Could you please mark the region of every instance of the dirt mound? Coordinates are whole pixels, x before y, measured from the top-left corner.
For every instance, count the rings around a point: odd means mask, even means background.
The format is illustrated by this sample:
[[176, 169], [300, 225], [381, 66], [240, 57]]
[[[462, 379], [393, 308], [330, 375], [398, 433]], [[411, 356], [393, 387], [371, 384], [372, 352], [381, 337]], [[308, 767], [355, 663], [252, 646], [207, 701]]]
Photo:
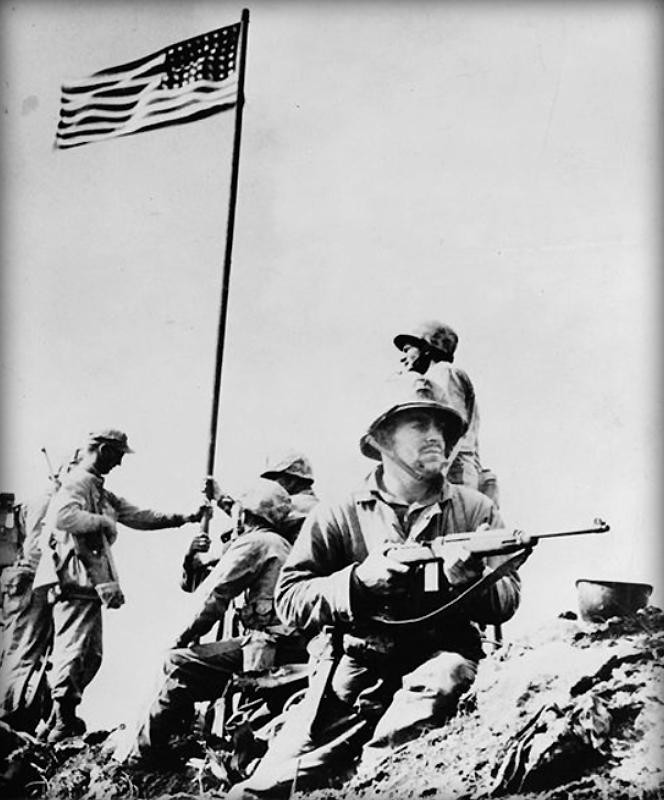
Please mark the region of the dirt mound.
[[[581, 624], [568, 612], [545, 629], [508, 644], [481, 662], [475, 687], [461, 701], [458, 714], [444, 727], [396, 749], [368, 775], [358, 774], [342, 787], [307, 793], [314, 800], [405, 800], [410, 797], [443, 800], [477, 800], [490, 797], [547, 800], [637, 800], [664, 800], [664, 722], [662, 718], [664, 671], [664, 613], [651, 607], [632, 616], [592, 626]], [[194, 757], [180, 758], [181, 767], [148, 772], [126, 769], [112, 759], [112, 736], [102, 732], [51, 747], [6, 728], [0, 729], [0, 744], [8, 766], [0, 784], [3, 797], [40, 797], [49, 800], [101, 800], [125, 798], [159, 798], [163, 800], [223, 797], [228, 775], [211, 748], [200, 747]]]
[[447, 725], [393, 751], [370, 775], [358, 775], [340, 790], [319, 790], [306, 796], [316, 800], [404, 800], [408, 798], [432, 798], [436, 800], [478, 800], [492, 797], [549, 800], [594, 800], [598, 798], [654, 800], [664, 798], [664, 721], [662, 713], [664, 694], [664, 613], [652, 607], [628, 618], [611, 620], [599, 626], [579, 625], [574, 614], [566, 613], [553, 625], [509, 644], [482, 662], [475, 686], [460, 702], [459, 712]]

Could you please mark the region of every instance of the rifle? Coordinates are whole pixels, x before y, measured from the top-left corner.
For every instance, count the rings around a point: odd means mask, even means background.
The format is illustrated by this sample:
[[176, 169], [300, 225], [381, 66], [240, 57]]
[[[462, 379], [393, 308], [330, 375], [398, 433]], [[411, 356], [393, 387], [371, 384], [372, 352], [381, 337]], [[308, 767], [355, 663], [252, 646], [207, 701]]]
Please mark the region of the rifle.
[[47, 467], [48, 478], [54, 486], [54, 490], [58, 490], [61, 486], [61, 482], [57, 474], [54, 470], [52, 464], [45, 447], [41, 447], [41, 451], [43, 454], [46, 461]]
[[600, 518], [596, 518], [590, 528], [532, 534], [527, 534], [520, 530], [494, 529], [458, 533], [437, 537], [428, 542], [408, 542], [388, 548], [384, 554], [406, 565], [443, 559], [446, 545], [453, 544], [463, 544], [468, 551], [480, 556], [507, 554], [515, 552], [525, 547], [533, 547], [542, 539], [579, 535], [605, 533], [610, 530], [610, 526]]
[[[374, 615], [373, 619], [389, 625], [403, 625], [426, 621], [449, 610], [458, 609], [466, 599], [480, 591], [489, 588], [508, 572], [523, 564], [535, 545], [542, 539], [580, 535], [604, 533], [610, 530], [610, 526], [600, 518], [596, 518], [590, 528], [533, 534], [527, 534], [518, 530], [498, 529], [459, 533], [437, 537], [428, 542], [408, 542], [387, 547], [383, 554], [409, 567], [410, 594], [409, 601], [410, 607], [423, 612], [407, 619], [394, 619], [381, 615]], [[482, 557], [513, 554], [511, 558], [489, 571], [459, 594], [454, 596], [444, 574], [443, 565], [448, 544], [461, 544], [470, 552]], [[431, 600], [440, 593], [449, 601], [431, 610]]]

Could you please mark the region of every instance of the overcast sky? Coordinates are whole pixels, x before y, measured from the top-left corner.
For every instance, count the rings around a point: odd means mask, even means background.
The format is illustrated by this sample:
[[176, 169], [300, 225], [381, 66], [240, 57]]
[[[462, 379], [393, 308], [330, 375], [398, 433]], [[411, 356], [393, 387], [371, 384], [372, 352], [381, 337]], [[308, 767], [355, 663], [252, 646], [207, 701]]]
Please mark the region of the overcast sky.
[[[586, 526], [599, 514], [613, 525], [606, 537], [542, 543], [524, 569], [524, 605], [512, 629], [538, 623], [573, 605], [576, 577], [655, 581], [659, 567], [660, 354], [658, 347], [661, 144], [661, 26], [656, 2], [386, 3], [256, 3], [251, 4], [244, 127], [216, 472], [219, 482], [237, 492], [261, 469], [267, 451], [289, 444], [310, 453], [323, 497], [354, 485], [369, 468], [356, 443], [375, 413], [380, 383], [398, 363], [391, 337], [419, 318], [440, 317], [460, 332], [457, 361], [474, 379], [481, 408], [481, 461], [498, 473], [506, 522], [532, 531]], [[52, 150], [61, 84], [238, 20], [242, 7], [233, 3], [18, 2], [3, 3], [2, 172], [3, 491], [32, 496], [46, 484], [42, 445], [57, 463], [92, 427], [123, 427], [136, 453], [108, 478], [109, 487], [142, 505], [175, 510], [193, 509], [204, 476], [234, 113], [197, 123], [64, 151]], [[150, 534], [123, 530], [115, 550], [128, 605], [106, 615], [106, 663], [85, 698], [83, 712], [95, 724], [114, 724], [138, 703], [187, 604], [177, 586], [180, 559], [194, 529]], [[124, 700], [108, 706], [108, 688], [121, 682]]]

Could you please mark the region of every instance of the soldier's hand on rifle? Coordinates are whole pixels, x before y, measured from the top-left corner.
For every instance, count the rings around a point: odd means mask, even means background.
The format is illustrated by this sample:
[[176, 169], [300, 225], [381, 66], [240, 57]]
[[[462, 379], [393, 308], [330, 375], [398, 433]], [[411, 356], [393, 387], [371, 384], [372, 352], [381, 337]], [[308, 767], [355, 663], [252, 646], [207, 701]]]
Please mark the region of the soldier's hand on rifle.
[[451, 545], [455, 552], [451, 552], [445, 556], [443, 566], [444, 573], [450, 585], [454, 587], [461, 587], [472, 583], [480, 579], [484, 572], [485, 567], [483, 559], [474, 553], [469, 552], [465, 547]]
[[377, 595], [392, 595], [404, 593], [407, 588], [407, 579], [409, 567], [385, 555], [379, 551], [374, 551], [368, 555], [364, 561], [355, 568], [355, 578], [370, 592]]

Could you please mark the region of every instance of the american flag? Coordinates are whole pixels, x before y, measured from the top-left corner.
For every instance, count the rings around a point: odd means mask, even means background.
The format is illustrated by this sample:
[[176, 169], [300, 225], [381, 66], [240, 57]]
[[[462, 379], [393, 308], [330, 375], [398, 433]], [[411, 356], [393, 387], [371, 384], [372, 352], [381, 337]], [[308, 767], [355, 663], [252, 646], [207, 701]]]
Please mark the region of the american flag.
[[62, 86], [60, 117], [56, 134], [55, 147], [69, 148], [108, 139], [198, 120], [233, 107], [237, 103], [238, 85], [237, 69], [240, 22], [167, 47], [153, 54], [129, 63], [99, 71], [87, 78], [69, 82]]

